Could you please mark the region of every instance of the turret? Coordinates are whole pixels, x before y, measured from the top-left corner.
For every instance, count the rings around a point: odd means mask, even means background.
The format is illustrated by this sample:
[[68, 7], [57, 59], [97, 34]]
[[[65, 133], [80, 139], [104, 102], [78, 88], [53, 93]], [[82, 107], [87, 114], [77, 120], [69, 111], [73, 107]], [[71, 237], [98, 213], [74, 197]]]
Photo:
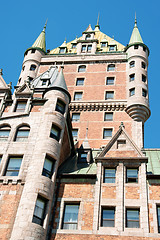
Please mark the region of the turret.
[[22, 65], [22, 69], [20, 75], [17, 85], [22, 85], [26, 79], [27, 80], [32, 81], [36, 76], [37, 74], [41, 59], [41, 57], [45, 55], [46, 53], [45, 33], [46, 27], [46, 23], [42, 31], [32, 46], [25, 51], [24, 56], [24, 60]]
[[137, 21], [135, 16], [135, 23], [130, 40], [130, 41], [125, 50], [127, 54], [128, 58], [127, 71], [127, 100], [128, 100], [126, 112], [135, 120], [144, 122], [149, 118], [150, 114], [149, 104], [148, 89], [148, 78], [147, 74], [148, 62], [149, 48], [144, 44], [137, 26]]

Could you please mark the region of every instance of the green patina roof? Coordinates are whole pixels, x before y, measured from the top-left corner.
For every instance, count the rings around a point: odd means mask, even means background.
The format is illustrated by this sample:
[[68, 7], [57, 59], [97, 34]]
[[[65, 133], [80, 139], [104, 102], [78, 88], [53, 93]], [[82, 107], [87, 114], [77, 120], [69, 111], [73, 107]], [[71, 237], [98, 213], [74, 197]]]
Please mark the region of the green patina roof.
[[32, 48], [39, 48], [46, 52], [46, 45], [45, 38], [45, 34], [46, 24], [48, 23], [46, 23], [43, 29], [43, 30], [38, 37], [32, 46]]
[[144, 149], [144, 154], [145, 152], [146, 157], [148, 157], [147, 172], [152, 174], [159, 175], [160, 175], [160, 149]]
[[138, 31], [136, 16], [135, 18], [135, 22], [134, 29], [133, 29], [129, 44], [130, 46], [130, 44], [139, 43], [143, 43], [143, 41], [140, 34], [139, 29]]

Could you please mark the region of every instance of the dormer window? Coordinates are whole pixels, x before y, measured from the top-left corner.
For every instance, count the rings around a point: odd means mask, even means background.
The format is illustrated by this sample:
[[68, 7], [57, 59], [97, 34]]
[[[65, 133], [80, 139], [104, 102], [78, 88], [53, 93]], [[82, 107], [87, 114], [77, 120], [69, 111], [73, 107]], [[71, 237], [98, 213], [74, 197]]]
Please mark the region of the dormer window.
[[89, 40], [91, 38], [91, 34], [87, 34], [86, 36], [86, 40]]
[[86, 45], [82, 45], [82, 52], [86, 52], [87, 46]]
[[42, 82], [42, 86], [46, 86], [48, 81], [47, 79], [43, 79]]
[[65, 48], [60, 48], [59, 53], [65, 53]]
[[72, 49], [76, 49], [77, 44], [76, 43], [72, 43]]
[[104, 42], [102, 42], [101, 45], [102, 48], [105, 48], [106, 47], [106, 43]]
[[109, 51], [116, 51], [116, 45], [112, 45], [110, 46], [109, 47]]

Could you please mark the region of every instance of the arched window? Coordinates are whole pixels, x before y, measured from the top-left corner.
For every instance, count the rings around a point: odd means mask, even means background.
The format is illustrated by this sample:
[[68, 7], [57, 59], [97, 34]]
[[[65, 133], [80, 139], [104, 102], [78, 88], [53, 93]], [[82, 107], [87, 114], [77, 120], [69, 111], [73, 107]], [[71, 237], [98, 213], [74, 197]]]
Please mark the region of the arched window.
[[109, 64], [107, 68], [107, 71], [115, 71], [115, 64]]
[[86, 66], [85, 65], [81, 65], [80, 67], [79, 65], [78, 72], [85, 72], [86, 70]]
[[35, 71], [36, 67], [36, 65], [32, 64], [30, 67], [31, 72], [32, 71]]
[[8, 139], [11, 128], [9, 125], [4, 125], [0, 127], [0, 141], [7, 141]]
[[16, 133], [15, 140], [13, 141], [22, 142], [27, 141], [29, 135], [30, 129], [31, 128], [27, 125], [24, 125], [18, 128]]

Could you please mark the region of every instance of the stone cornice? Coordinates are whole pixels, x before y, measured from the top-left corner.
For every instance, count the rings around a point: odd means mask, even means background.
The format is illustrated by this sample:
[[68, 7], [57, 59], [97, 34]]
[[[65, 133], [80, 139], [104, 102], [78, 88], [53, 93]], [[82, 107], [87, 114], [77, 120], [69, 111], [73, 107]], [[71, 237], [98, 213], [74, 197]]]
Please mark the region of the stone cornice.
[[70, 103], [69, 107], [70, 111], [123, 111], [125, 110], [127, 105], [127, 101], [121, 100], [123, 101], [99, 101], [95, 102], [91, 101], [87, 102], [78, 102], [74, 101]]

